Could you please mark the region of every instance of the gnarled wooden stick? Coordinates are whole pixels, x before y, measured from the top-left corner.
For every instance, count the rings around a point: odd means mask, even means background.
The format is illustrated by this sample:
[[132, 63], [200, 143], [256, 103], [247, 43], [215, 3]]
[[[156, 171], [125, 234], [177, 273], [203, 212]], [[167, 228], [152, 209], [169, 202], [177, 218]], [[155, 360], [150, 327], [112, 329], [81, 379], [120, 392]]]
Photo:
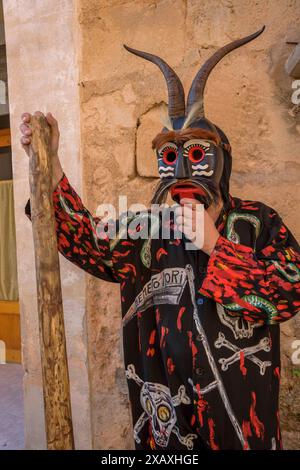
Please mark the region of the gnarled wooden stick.
[[70, 393], [62, 299], [58, 250], [52, 196], [52, 175], [50, 145], [50, 129], [45, 117], [31, 117], [32, 139], [30, 150], [30, 194], [36, 271], [40, 342], [43, 384], [47, 446], [48, 450], [74, 449], [74, 442], [71, 411]]

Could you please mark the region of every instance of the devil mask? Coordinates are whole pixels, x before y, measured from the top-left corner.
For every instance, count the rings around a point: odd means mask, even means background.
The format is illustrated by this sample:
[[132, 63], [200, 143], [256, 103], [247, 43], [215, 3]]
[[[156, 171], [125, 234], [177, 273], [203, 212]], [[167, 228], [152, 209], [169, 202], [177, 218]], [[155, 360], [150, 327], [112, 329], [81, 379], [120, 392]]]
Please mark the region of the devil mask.
[[192, 83], [185, 107], [185, 96], [183, 86], [179, 78], [172, 68], [162, 59], [155, 55], [124, 46], [128, 51], [154, 63], [160, 68], [166, 80], [168, 91], [168, 108], [164, 121], [164, 129], [152, 140], [152, 146], [156, 152], [158, 163], [158, 169], [161, 180], [156, 189], [152, 202], [161, 203], [165, 201], [168, 191], [177, 203], [184, 197], [194, 198], [202, 202], [206, 208], [218, 200], [220, 192], [225, 203], [229, 197], [229, 179], [231, 171], [231, 153], [229, 141], [223, 131], [205, 117], [203, 100], [205, 86], [210, 73], [215, 66], [226, 54], [258, 37], [263, 32], [264, 28], [246, 37], [232, 42], [218, 50], [205, 62], [196, 75]]

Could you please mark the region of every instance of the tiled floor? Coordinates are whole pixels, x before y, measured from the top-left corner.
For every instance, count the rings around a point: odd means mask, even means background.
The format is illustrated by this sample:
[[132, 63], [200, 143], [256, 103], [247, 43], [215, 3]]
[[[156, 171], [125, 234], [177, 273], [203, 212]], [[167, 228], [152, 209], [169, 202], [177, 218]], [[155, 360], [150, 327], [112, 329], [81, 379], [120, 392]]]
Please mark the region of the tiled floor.
[[0, 450], [24, 449], [24, 438], [23, 423], [24, 419], [23, 414], [23, 396], [22, 387], [23, 369], [21, 365], [15, 364], [0, 364]]

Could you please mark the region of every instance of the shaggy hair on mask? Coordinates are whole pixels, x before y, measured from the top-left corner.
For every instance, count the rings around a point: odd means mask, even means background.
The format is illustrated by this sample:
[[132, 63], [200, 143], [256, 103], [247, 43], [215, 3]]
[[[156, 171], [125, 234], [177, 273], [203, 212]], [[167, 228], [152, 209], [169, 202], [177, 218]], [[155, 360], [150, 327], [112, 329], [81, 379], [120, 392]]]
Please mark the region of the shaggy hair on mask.
[[198, 138], [213, 141], [216, 145], [220, 145], [221, 141], [220, 137], [215, 133], [211, 131], [203, 129], [197, 128], [186, 128], [188, 129], [160, 132], [152, 141], [152, 148], [157, 150], [163, 145], [167, 142], [173, 142], [177, 144], [177, 145], [181, 145], [185, 142], [192, 139]]

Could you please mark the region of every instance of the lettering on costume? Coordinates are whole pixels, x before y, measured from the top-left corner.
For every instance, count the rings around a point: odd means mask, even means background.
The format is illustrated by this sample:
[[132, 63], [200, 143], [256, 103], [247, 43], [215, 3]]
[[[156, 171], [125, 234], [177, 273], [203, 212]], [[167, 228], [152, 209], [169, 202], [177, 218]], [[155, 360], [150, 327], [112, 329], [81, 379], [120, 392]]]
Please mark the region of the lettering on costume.
[[146, 283], [141, 291], [137, 296], [122, 320], [124, 326], [136, 315], [138, 311], [143, 312], [153, 305], [166, 304], [178, 305], [187, 281], [187, 274], [185, 268], [177, 267], [179, 268], [168, 268], [157, 274], [152, 276], [150, 280]]

